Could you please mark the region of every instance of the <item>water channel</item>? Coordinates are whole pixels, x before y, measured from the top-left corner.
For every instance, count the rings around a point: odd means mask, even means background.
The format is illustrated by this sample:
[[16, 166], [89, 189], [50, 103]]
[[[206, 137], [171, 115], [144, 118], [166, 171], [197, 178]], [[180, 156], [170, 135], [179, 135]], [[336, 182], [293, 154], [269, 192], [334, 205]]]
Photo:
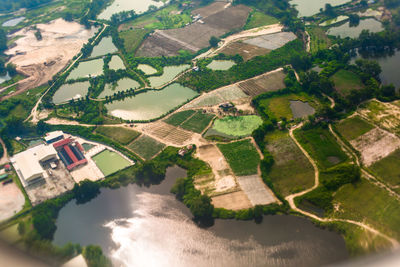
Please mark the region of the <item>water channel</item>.
[[93, 200], [83, 205], [78, 205], [72, 200], [59, 213], [54, 241], [58, 245], [63, 245], [69, 242], [78, 243], [82, 245], [95, 244], [100, 245], [116, 266], [262, 266], [318, 266], [346, 260], [348, 256], [343, 239], [336, 233], [320, 229], [304, 218], [285, 215], [265, 216], [261, 224], [256, 224], [252, 221], [216, 220], [214, 226], [207, 229], [198, 228], [192, 221], [190, 211], [169, 192], [177, 177], [185, 177], [185, 171], [177, 167], [168, 168], [166, 179], [160, 184], [148, 188], [131, 185], [117, 189], [101, 189], [101, 194]]
[[150, 0], [114, 0], [111, 4], [104, 9], [99, 15], [98, 18], [101, 19], [109, 20], [113, 14], [118, 13], [122, 11], [127, 11], [134, 10], [138, 15], [138, 13], [142, 13], [148, 10], [150, 6], [162, 7], [160, 6], [164, 5], [164, 1], [159, 1], [161, 0], [156, 1]]

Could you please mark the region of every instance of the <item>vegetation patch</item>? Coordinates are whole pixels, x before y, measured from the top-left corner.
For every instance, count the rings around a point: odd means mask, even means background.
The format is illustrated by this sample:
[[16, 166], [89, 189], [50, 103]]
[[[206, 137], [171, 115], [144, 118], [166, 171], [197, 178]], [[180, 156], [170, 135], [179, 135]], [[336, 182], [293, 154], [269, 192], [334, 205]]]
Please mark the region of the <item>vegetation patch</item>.
[[240, 176], [255, 174], [257, 173], [258, 167], [260, 161], [260, 157], [252, 142], [248, 139], [240, 141], [224, 144], [218, 144], [219, 149], [220, 149], [224, 156], [227, 160], [235, 175]]
[[201, 112], [203, 111], [199, 111], [183, 123], [181, 125], [182, 128], [191, 131], [198, 133], [202, 133], [207, 127], [215, 116], [212, 114], [205, 114]]
[[307, 29], [307, 31], [311, 38], [310, 49], [312, 53], [321, 50], [329, 48], [332, 44], [332, 40], [328, 37], [323, 29], [319, 27], [314, 27]]
[[142, 135], [141, 137], [136, 140], [128, 146], [131, 149], [140, 156], [145, 159], [148, 160], [150, 159], [160, 152], [165, 146], [165, 145], [148, 136]]
[[332, 77], [332, 79], [335, 85], [336, 90], [341, 93], [341, 94], [346, 95], [352, 90], [356, 89], [357, 90], [362, 89], [364, 86], [359, 76], [353, 72], [345, 70], [341, 70], [337, 71]]
[[353, 116], [355, 117], [348, 118], [342, 121], [336, 125], [336, 128], [341, 135], [347, 140], [349, 141], [353, 140], [366, 133], [374, 128], [374, 126], [357, 116]]
[[392, 153], [388, 156], [376, 162], [369, 167], [370, 170], [380, 178], [391, 185], [396, 186], [400, 185], [400, 148]]
[[323, 169], [331, 167], [346, 160], [347, 160], [347, 155], [342, 151], [340, 147], [337, 143], [334, 136], [325, 128], [319, 127], [304, 130], [303, 129], [297, 130], [294, 133], [297, 139], [301, 144], [307, 151], [314, 160], [316, 160], [319, 167]]
[[130, 29], [132, 30], [127, 30], [119, 33], [120, 38], [123, 40], [125, 49], [127, 53], [135, 53], [137, 49], [140, 45], [145, 37], [149, 32], [149, 30], [143, 29]]
[[184, 111], [178, 112], [171, 115], [171, 116], [163, 121], [174, 126], [178, 126], [180, 125], [197, 111], [193, 110], [186, 110]]
[[140, 136], [140, 133], [134, 130], [120, 127], [112, 127], [100, 126], [96, 128], [96, 133], [98, 133], [107, 137], [111, 138], [111, 139], [124, 145], [126, 145], [133, 141], [135, 139]]
[[276, 190], [284, 196], [286, 196], [292, 193], [298, 192], [311, 187], [314, 183], [314, 170], [311, 164], [294, 142], [289, 136], [288, 132], [280, 131], [275, 131], [267, 134], [265, 138], [267, 145], [266, 147], [273, 157], [274, 163], [268, 173], [268, 177], [273, 183]]
[[248, 21], [244, 27], [245, 30], [268, 25], [279, 23], [279, 20], [274, 17], [268, 15], [264, 13], [257, 11], [251, 13], [248, 19]]
[[229, 116], [223, 118], [215, 120], [214, 124], [212, 129], [216, 131], [230, 136], [239, 137], [249, 136], [256, 129], [262, 124], [262, 120], [259, 116], [253, 115], [247, 116], [237, 116], [239, 117]]

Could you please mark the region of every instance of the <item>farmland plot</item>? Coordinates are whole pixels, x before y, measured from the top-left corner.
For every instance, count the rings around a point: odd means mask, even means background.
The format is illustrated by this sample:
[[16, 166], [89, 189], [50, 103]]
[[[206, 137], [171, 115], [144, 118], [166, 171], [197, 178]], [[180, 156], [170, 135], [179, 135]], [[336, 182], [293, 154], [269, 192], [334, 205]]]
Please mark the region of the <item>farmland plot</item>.
[[128, 146], [128, 147], [140, 156], [145, 159], [148, 160], [150, 159], [160, 152], [165, 146], [165, 145], [148, 136], [144, 135], [143, 135], [137, 139], [132, 143]]
[[257, 56], [259, 56], [264, 55], [270, 52], [271, 50], [253, 45], [242, 42], [232, 42], [219, 51], [222, 53], [226, 55], [233, 55], [231, 56], [238, 54], [242, 57], [244, 61], [247, 61]]
[[353, 116], [355, 117], [348, 118], [340, 122], [336, 125], [335, 126], [338, 131], [345, 139], [349, 141], [353, 140], [362, 135], [366, 133], [374, 128], [374, 126], [370, 124], [369, 123], [358, 116]]
[[192, 133], [163, 122], [158, 122], [148, 126], [145, 130], [147, 132], [151, 135], [162, 140], [163, 141], [167, 143], [170, 143], [177, 146], [181, 146], [186, 144], [186, 143], [192, 139], [193, 135]]
[[212, 114], [205, 114], [200, 111], [199, 111], [180, 125], [182, 128], [188, 130], [198, 133], [202, 133], [207, 127], [215, 116]]
[[264, 35], [250, 39], [244, 41], [245, 43], [253, 45], [262, 48], [270, 50], [274, 50], [279, 48], [283, 46], [287, 43], [296, 39], [296, 35], [291, 32], [279, 32], [281, 33], [277, 33]]
[[363, 105], [362, 105], [358, 112], [360, 115], [373, 123], [378, 125], [382, 127], [395, 133], [400, 133], [400, 107], [394, 104], [380, 102], [376, 100], [373, 100]]
[[252, 97], [271, 91], [274, 91], [282, 89], [286, 87], [284, 83], [285, 74], [282, 70], [269, 73], [263, 74], [252, 79], [239, 83], [239, 87], [243, 90], [243, 92]]

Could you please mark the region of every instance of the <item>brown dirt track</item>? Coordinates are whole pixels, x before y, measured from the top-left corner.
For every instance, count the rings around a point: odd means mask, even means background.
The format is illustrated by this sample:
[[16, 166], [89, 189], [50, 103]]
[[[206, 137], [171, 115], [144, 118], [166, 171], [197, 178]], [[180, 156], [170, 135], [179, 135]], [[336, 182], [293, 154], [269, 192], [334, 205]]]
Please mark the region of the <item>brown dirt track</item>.
[[[220, 36], [228, 32], [241, 27], [245, 24], [249, 13], [251, 9], [243, 5], [231, 6], [221, 9], [221, 2], [217, 2], [207, 7], [193, 11], [193, 14], [203, 14], [202, 21], [205, 23], [196, 22], [182, 28], [157, 31], [143, 42], [137, 53], [137, 56], [146, 56], [150, 57], [161, 56], [170, 56], [177, 55], [180, 49], [186, 50], [194, 52], [209, 46], [209, 39], [213, 36]], [[223, 3], [225, 7], [227, 3]]]
[[234, 55], [239, 54], [245, 60], [243, 61], [247, 61], [257, 56], [268, 54], [270, 50], [241, 42], [233, 42], [235, 43], [231, 43], [225, 47], [221, 50], [218, 52], [228, 55]]

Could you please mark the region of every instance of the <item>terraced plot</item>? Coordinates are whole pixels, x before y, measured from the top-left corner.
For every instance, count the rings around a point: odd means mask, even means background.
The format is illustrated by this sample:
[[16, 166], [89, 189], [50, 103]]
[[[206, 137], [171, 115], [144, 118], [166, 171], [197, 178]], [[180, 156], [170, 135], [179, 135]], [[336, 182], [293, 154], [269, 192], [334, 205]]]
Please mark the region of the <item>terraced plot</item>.
[[151, 159], [153, 157], [159, 153], [165, 146], [165, 145], [148, 136], [144, 135], [142, 135], [142, 136], [129, 145], [128, 144], [128, 148], [129, 148], [141, 157], [147, 160]]
[[197, 111], [194, 110], [186, 110], [184, 111], [175, 113], [163, 121], [174, 126], [178, 126], [180, 125]]
[[281, 70], [270, 73], [264, 74], [249, 80], [239, 83], [239, 87], [243, 90], [243, 92], [252, 97], [271, 91], [276, 91], [285, 88], [284, 80], [285, 76], [284, 72]]
[[163, 122], [158, 122], [146, 128], [146, 131], [150, 134], [166, 142], [169, 142], [177, 146], [181, 146], [186, 144], [192, 138], [193, 134], [193, 133], [184, 130]]
[[212, 114], [206, 114], [201, 112], [203, 111], [198, 111], [197, 113], [192, 116], [187, 120], [180, 125], [181, 128], [198, 133], [202, 133], [207, 127], [213, 119], [215, 116]]

